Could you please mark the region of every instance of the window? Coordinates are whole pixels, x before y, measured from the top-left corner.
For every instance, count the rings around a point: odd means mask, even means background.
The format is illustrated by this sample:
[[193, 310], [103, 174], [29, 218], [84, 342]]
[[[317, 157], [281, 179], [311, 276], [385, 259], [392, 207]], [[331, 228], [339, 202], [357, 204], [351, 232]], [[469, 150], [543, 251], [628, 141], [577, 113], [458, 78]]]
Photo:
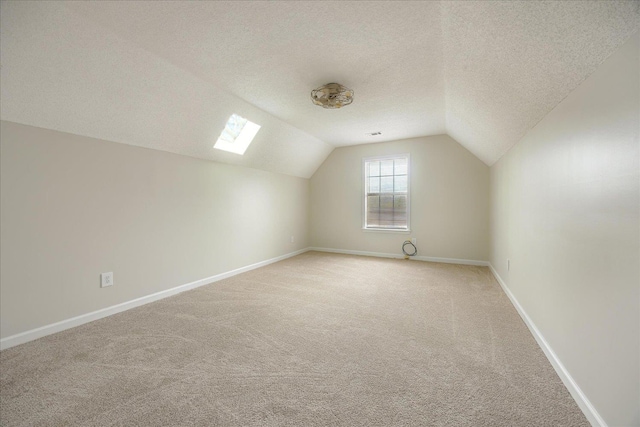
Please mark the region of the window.
[[249, 121], [241, 116], [234, 114], [232, 114], [214, 146], [214, 148], [238, 154], [243, 155], [246, 150], [259, 130], [261, 126]]
[[409, 231], [409, 215], [410, 211], [409, 198], [409, 154], [390, 156], [363, 159], [364, 179], [364, 215], [363, 228], [373, 230]]

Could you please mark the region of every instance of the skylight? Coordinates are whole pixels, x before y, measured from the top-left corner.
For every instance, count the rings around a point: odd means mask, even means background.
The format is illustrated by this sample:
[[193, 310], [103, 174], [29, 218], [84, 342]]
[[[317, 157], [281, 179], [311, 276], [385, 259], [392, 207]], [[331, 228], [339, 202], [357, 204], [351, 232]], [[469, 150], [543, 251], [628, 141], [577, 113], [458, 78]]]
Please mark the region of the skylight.
[[243, 155], [246, 150], [259, 130], [261, 126], [254, 123], [236, 114], [232, 114], [214, 146], [214, 148], [238, 154]]

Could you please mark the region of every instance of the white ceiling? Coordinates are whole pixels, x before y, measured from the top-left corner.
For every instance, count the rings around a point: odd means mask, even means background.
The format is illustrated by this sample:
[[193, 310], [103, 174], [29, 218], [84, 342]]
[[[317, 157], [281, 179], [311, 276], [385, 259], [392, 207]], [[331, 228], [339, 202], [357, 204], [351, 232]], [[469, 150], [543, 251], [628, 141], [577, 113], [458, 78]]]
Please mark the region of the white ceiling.
[[[2, 119], [309, 178], [334, 147], [448, 133], [487, 164], [492, 164], [578, 85], [640, 26], [637, 1], [331, 2], [102, 2], [2, 2], [1, 32]], [[234, 112], [264, 126], [243, 157], [211, 149], [227, 118]], [[309, 90], [334, 80], [355, 90], [354, 104], [339, 110], [325, 110], [310, 103]], [[382, 131], [382, 137], [365, 136], [373, 131]]]

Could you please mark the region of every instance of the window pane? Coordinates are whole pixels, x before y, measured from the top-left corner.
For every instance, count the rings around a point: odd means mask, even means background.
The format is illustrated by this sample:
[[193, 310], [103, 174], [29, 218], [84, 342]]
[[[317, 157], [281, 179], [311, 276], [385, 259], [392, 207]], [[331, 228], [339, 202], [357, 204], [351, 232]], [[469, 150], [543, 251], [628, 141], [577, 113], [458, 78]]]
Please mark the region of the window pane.
[[381, 192], [393, 192], [393, 176], [384, 177], [384, 176], [380, 178], [381, 184]]
[[380, 211], [379, 222], [381, 226], [388, 226], [392, 225], [393, 221], [393, 198], [392, 194], [387, 196], [380, 196]]
[[407, 192], [407, 177], [408, 176], [405, 175], [401, 176], [395, 176], [394, 179], [394, 191], [397, 192]]
[[380, 162], [380, 172], [381, 176], [389, 175], [393, 175], [393, 160], [384, 160]]
[[406, 213], [396, 213], [395, 215], [393, 224], [395, 228], [407, 228], [407, 226]]
[[379, 196], [367, 196], [367, 209], [366, 222], [366, 226], [374, 226], [374, 227], [379, 225]]
[[408, 170], [407, 167], [407, 161], [406, 157], [401, 159], [395, 159], [394, 161], [395, 167], [394, 174], [397, 175], [406, 175]]
[[392, 210], [393, 208], [393, 196], [391, 195], [383, 195], [381, 196], [380, 197], [380, 210]]
[[397, 212], [401, 211], [405, 211], [406, 213], [407, 203], [407, 196], [403, 195], [395, 195], [394, 198], [394, 208]]
[[380, 163], [379, 161], [375, 161], [373, 162], [368, 162], [369, 168], [369, 176], [380, 176]]
[[369, 178], [369, 187], [368, 192], [371, 193], [376, 193], [380, 192], [380, 178], [378, 177], [371, 177], [373, 178]]
[[380, 225], [378, 210], [374, 212], [368, 213], [367, 218], [367, 226], [373, 226], [375, 227]]
[[246, 124], [248, 120], [235, 114], [231, 114], [233, 115], [229, 118], [221, 135], [220, 138], [225, 141], [231, 143], [235, 142], [236, 139]]
[[379, 209], [379, 196], [368, 196], [367, 199], [367, 208], [368, 212], [377, 212]]
[[394, 210], [393, 227], [407, 227], [407, 195], [394, 195]]

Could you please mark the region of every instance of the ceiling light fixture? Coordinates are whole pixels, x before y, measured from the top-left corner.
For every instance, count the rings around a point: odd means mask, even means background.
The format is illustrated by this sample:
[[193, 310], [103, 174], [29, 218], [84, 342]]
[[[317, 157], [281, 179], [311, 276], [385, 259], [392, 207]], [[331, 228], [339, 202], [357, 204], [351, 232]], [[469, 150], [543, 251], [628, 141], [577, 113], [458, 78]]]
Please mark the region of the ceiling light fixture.
[[336, 83], [329, 83], [311, 91], [311, 99], [313, 103], [326, 109], [337, 109], [352, 103], [354, 91]]

